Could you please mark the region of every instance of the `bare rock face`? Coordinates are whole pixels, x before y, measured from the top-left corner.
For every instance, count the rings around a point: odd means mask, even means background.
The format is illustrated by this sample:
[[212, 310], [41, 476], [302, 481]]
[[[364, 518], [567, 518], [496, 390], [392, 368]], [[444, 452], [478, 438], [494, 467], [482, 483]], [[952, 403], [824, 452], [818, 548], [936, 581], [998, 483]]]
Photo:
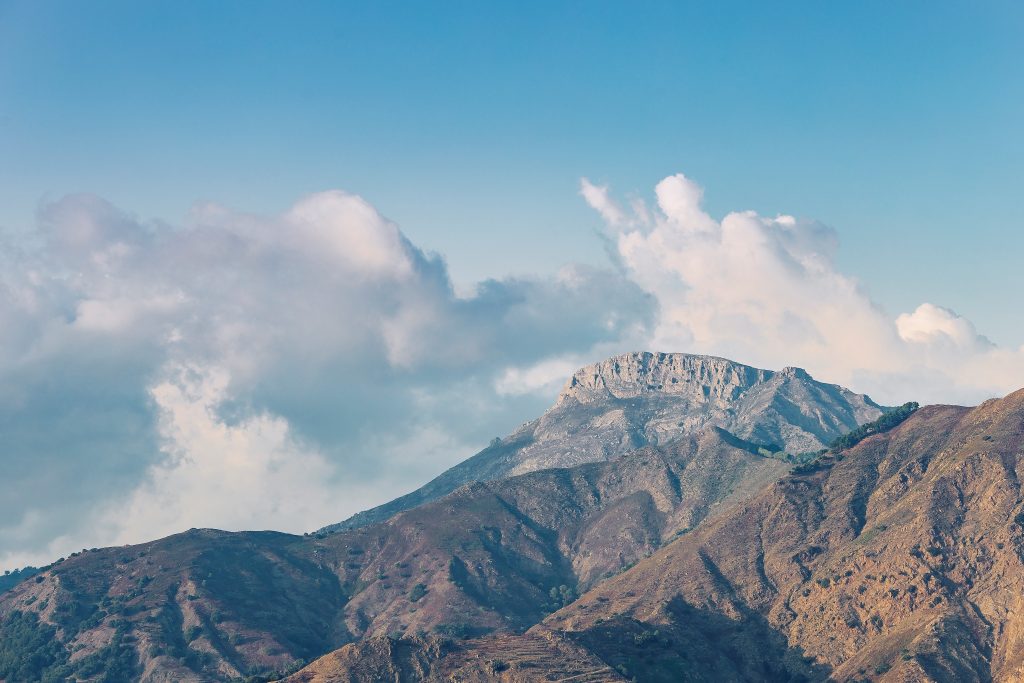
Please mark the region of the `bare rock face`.
[[610, 460], [639, 446], [664, 444], [686, 433], [694, 433], [710, 425], [721, 427], [743, 439], [776, 447], [794, 454], [822, 449], [832, 439], [880, 416], [883, 409], [866, 397], [835, 385], [817, 382], [801, 369], [791, 367], [779, 372], [757, 369], [717, 357], [646, 352], [621, 355], [581, 369], [567, 382], [554, 407], [536, 421], [521, 428], [531, 436], [531, 442], [521, 448], [510, 470], [514, 475], [545, 468], [570, 466], [596, 460]]
[[630, 353], [579, 369], [568, 381], [556, 403], [556, 408], [575, 402], [581, 404], [599, 403], [613, 399], [633, 399], [652, 394], [684, 397], [695, 404], [708, 403], [724, 409], [745, 391], [755, 385], [768, 380], [773, 373], [739, 364], [722, 358], [684, 354], [650, 353]]
[[884, 409], [865, 396], [836, 385], [819, 382], [797, 367], [777, 372], [759, 369], [717, 357], [675, 353], [636, 352], [617, 356], [580, 369], [569, 379], [551, 410], [415, 491], [325, 530], [356, 528], [386, 519], [399, 512], [445, 495], [471, 481], [488, 481], [550, 468], [571, 467], [586, 463], [614, 460], [641, 447], [662, 445], [714, 425], [748, 441], [796, 454], [817, 451], [837, 437], [879, 417]]

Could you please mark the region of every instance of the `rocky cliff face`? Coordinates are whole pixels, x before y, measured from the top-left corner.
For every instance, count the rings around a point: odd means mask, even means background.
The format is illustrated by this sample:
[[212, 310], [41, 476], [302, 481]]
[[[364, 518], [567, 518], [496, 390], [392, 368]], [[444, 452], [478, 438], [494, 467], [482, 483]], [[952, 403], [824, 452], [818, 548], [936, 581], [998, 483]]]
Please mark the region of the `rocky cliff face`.
[[556, 401], [555, 408], [573, 404], [592, 404], [617, 399], [633, 399], [654, 394], [684, 398], [692, 404], [711, 403], [724, 410], [752, 386], [768, 380], [774, 373], [753, 368], [720, 358], [676, 353], [631, 353], [611, 358], [580, 369], [569, 379]]
[[516, 435], [529, 434], [529, 442], [521, 447], [509, 463], [512, 474], [553, 467], [570, 466], [590, 461], [612, 459], [637, 446], [666, 443], [680, 436], [714, 424], [744, 439], [774, 446], [794, 454], [819, 450], [834, 438], [880, 416], [883, 409], [868, 398], [837, 386], [814, 381], [805, 371], [791, 367], [779, 372], [757, 369], [720, 358], [684, 354], [634, 353], [616, 357], [578, 370], [567, 383], [554, 407], [534, 422], [524, 426]]
[[801, 369], [789, 368], [779, 372], [758, 369], [716, 357], [681, 354], [636, 352], [619, 356], [579, 369], [567, 382], [553, 407], [540, 417], [448, 471], [418, 490], [327, 529], [354, 528], [388, 518], [396, 513], [444, 495], [471, 481], [487, 481], [544, 469], [613, 460], [642, 446], [665, 444], [684, 435], [697, 433], [708, 426], [718, 426], [745, 440], [776, 447], [795, 454], [819, 450], [835, 438], [879, 416], [883, 409], [868, 397], [838, 386], [818, 382]]

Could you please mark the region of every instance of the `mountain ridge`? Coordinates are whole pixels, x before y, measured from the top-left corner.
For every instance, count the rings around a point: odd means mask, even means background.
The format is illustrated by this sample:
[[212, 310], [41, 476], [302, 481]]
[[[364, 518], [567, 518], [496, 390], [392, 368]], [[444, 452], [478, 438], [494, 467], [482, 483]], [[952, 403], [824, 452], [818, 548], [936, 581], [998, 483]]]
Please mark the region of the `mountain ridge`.
[[806, 371], [791, 366], [781, 371], [764, 370], [719, 357], [680, 353], [644, 352], [625, 353], [582, 367], [567, 380], [551, 409], [410, 493], [319, 530], [325, 532], [355, 528], [387, 518], [403, 510], [433, 500], [470, 481], [487, 481], [538, 470], [613, 459], [643, 446], [663, 444], [686, 433], [695, 433], [709, 425], [717, 425], [746, 440], [793, 453], [818, 451], [833, 439], [880, 416], [884, 409], [866, 396], [836, 385], [815, 381]]

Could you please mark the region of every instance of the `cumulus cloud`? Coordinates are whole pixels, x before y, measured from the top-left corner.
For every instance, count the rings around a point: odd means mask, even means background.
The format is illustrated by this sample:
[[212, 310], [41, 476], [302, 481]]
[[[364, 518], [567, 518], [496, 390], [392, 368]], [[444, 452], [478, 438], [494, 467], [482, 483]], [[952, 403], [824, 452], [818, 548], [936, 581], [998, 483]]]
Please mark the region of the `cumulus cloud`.
[[973, 323], [949, 309], [924, 302], [913, 313], [904, 313], [897, 317], [896, 326], [900, 337], [906, 342], [932, 347], [942, 347], [954, 350], [963, 350], [975, 352], [991, 350], [994, 346], [987, 338], [978, 334]]
[[978, 333], [969, 321], [946, 308], [927, 303], [894, 319], [875, 303], [856, 279], [839, 271], [834, 260], [839, 241], [833, 230], [817, 222], [783, 215], [766, 218], [752, 211], [733, 211], [716, 221], [702, 207], [703, 189], [681, 173], [658, 182], [653, 208], [639, 203], [627, 210], [612, 197], [608, 189], [583, 180], [580, 189], [586, 201], [604, 218], [618, 258], [630, 278], [659, 301], [660, 317], [649, 344], [653, 348], [711, 353], [774, 369], [792, 364], [804, 367], [820, 378], [871, 393], [876, 399], [893, 403], [912, 399], [927, 402], [974, 402], [1024, 386], [1024, 349], [999, 349]]
[[143, 482], [126, 501], [110, 509], [102, 525], [116, 530], [114, 542], [126, 542], [149, 535], [163, 536], [189, 527], [204, 526], [211, 518], [228, 527], [295, 528], [325, 512], [338, 512], [341, 507], [328, 486], [334, 469], [315, 448], [296, 443], [284, 418], [263, 413], [249, 415], [228, 423], [218, 415], [219, 404], [225, 399], [230, 377], [216, 367], [174, 367], [167, 378], [149, 390], [156, 406], [163, 459], [150, 467]]
[[655, 306], [652, 298], [613, 270], [574, 266], [547, 277], [481, 281], [469, 294], [456, 295], [443, 260], [413, 245], [392, 222], [359, 196], [333, 191], [307, 196], [278, 216], [253, 215], [212, 204], [197, 206], [182, 226], [145, 222], [93, 196], [72, 196], [43, 207], [32, 240], [0, 245], [0, 431], [5, 434], [4, 475], [0, 487], [0, 566], [45, 560], [86, 545], [135, 541], [193, 526], [308, 530], [407, 491], [542, 409], [550, 397], [494, 389], [508, 370], [591, 350], [623, 350], [653, 324]]

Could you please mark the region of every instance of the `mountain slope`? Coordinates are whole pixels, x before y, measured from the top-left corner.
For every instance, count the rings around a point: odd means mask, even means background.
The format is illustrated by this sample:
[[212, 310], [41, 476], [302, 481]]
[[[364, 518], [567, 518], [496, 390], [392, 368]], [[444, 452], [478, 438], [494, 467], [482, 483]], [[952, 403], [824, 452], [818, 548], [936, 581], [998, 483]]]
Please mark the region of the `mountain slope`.
[[[710, 430], [699, 436], [687, 437], [667, 447], [642, 449], [612, 463], [592, 463], [574, 468], [539, 471], [501, 481], [470, 484], [444, 498], [400, 514], [385, 523], [338, 534], [322, 541], [330, 546], [365, 551], [341, 569], [344, 584], [365, 586], [345, 608], [347, 630], [362, 637], [376, 634], [438, 632], [456, 635], [527, 628], [583, 590], [644, 558], [679, 531], [697, 525], [713, 511], [752, 494], [787, 471], [788, 464], [740, 449], [717, 430]], [[415, 591], [423, 594], [416, 600], [409, 600]]]
[[642, 446], [665, 444], [685, 434], [695, 433], [714, 424], [747, 441], [773, 446], [794, 454], [819, 450], [835, 438], [879, 416], [883, 410], [868, 397], [834, 385], [818, 382], [798, 367], [777, 372], [757, 369], [724, 359], [697, 355], [641, 352], [622, 355], [579, 369], [567, 382], [552, 409], [412, 493], [328, 527], [324, 531], [354, 528], [386, 519], [397, 513], [440, 497], [471, 481], [488, 481], [542, 469], [573, 466], [589, 462], [613, 460]]
[[[870, 436], [851, 449], [803, 467], [650, 556], [630, 570], [604, 582], [529, 631], [530, 639], [551, 633], [567, 639], [626, 676], [643, 681], [709, 680], [1012, 681], [1024, 678], [1024, 504], [1020, 482], [1024, 460], [1024, 390], [973, 409], [951, 406], [926, 406], [890, 432]], [[506, 680], [525, 680], [543, 674], [525, 657]], [[492, 647], [486, 639], [459, 644], [464, 651]], [[441, 661], [429, 675], [449, 675], [452, 666]], [[505, 651], [518, 652], [513, 641]]]
[[[118, 633], [130, 638], [131, 647], [117, 641], [118, 650], [130, 654], [144, 680], [214, 680], [284, 671], [349, 642], [401, 634], [458, 637], [523, 631], [574, 598], [581, 591], [643, 559], [678, 532], [696, 526], [709, 515], [747, 497], [786, 472], [790, 464], [757, 454], [755, 448], [715, 427], [660, 448], [647, 447], [614, 461], [530, 473], [497, 482], [469, 484], [441, 499], [397, 515], [386, 522], [319, 538], [268, 533], [242, 534], [197, 530], [140, 546], [107, 549], [75, 555], [0, 598], [0, 621], [20, 613], [58, 630], [47, 638], [61, 646], [57, 663], [72, 664], [74, 656], [106, 655]], [[0, 625], [0, 643], [26, 627], [19, 615], [15, 624]]]
[[[86, 679], [117, 667], [122, 679], [139, 677], [152, 681], [206, 681], [214, 678], [226, 680], [264, 672], [289, 670], [347, 640], [336, 617], [347, 599], [336, 575], [319, 562], [321, 550], [301, 537], [271, 532], [228, 533], [210, 530], [194, 530], [150, 543], [78, 553], [4, 593], [0, 599], [0, 653], [6, 652], [11, 661], [33, 661], [35, 667], [28, 675], [14, 675], [0, 667], [0, 680], [63, 680], [69, 677]], [[33, 638], [46, 641], [46, 652], [33, 645]]]

